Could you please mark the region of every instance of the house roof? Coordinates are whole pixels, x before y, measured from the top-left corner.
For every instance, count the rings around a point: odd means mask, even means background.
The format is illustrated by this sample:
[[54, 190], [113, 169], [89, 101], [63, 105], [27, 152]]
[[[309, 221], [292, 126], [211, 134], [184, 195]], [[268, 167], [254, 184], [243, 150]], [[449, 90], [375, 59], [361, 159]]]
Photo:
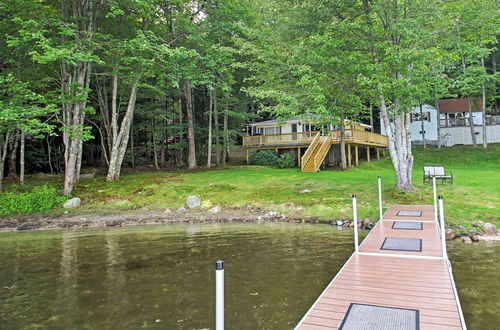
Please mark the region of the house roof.
[[[440, 113], [448, 113], [465, 112], [469, 111], [468, 106], [467, 98], [458, 98], [454, 99], [443, 99], [439, 100], [439, 107]], [[471, 98], [471, 103], [472, 111], [481, 111], [481, 107], [482, 105], [481, 101], [477, 98]]]
[[[301, 120], [300, 118], [296, 117], [290, 117], [292, 118], [282, 119], [277, 119], [264, 121], [253, 123], [247, 124], [250, 126], [261, 126], [277, 124], [281, 122], [287, 122], [285, 123], [296, 122], [300, 122]], [[359, 125], [364, 127], [371, 128], [371, 126], [369, 125], [357, 122], [347, 119], [345, 119], [345, 122], [347, 122]], [[303, 122], [309, 123], [310, 121], [302, 119]]]
[[279, 119], [269, 120], [253, 123], [249, 124], [250, 126], [263, 125], [267, 125], [276, 124], [282, 122], [289, 122], [300, 121], [300, 119], [296, 117], [290, 117], [292, 118], [283, 119]]

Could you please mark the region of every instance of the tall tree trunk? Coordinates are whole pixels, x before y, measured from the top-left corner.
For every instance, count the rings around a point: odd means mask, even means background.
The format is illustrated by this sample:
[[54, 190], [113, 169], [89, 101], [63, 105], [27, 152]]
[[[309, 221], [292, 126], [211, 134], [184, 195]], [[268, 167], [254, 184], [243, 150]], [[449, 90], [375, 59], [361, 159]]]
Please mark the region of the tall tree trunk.
[[476, 148], [477, 146], [477, 142], [474, 127], [472, 109], [472, 101], [470, 96], [467, 97], [467, 102], [469, 117], [468, 119], [469, 123], [473, 148]]
[[[496, 76], [497, 70], [497, 57], [498, 51], [493, 49], [492, 54], [492, 70], [493, 76]], [[498, 95], [497, 90], [498, 92], [498, 79], [494, 79], [493, 82], [493, 93], [494, 95]], [[494, 103], [494, 108], [497, 113], [500, 109], [500, 98], [496, 97]]]
[[386, 103], [385, 95], [381, 92], [379, 95], [381, 116], [383, 120], [388, 139], [388, 148], [395, 171], [397, 188], [407, 191], [413, 191], [412, 178], [413, 156], [411, 152], [411, 133], [409, 129], [409, 114], [399, 112], [399, 101], [395, 100], [396, 111], [395, 111], [393, 116], [394, 122], [394, 130], [391, 124]]
[[197, 167], [196, 154], [196, 149], [194, 131], [194, 111], [192, 91], [191, 87], [188, 80], [183, 79], [183, 90], [186, 101], [186, 107], [188, 126], [188, 169], [194, 169]]
[[435, 107], [437, 111], [437, 145], [438, 149], [441, 149], [441, 137], [440, 124], [441, 126], [440, 113], [439, 100], [436, 96], [435, 105]]
[[184, 166], [184, 137], [183, 116], [183, 110], [182, 95], [181, 97], [182, 93], [181, 91], [179, 94], [178, 106], [179, 104], [179, 146], [180, 144], [178, 159], [178, 166]]
[[[79, 180], [81, 166], [83, 129], [86, 105], [88, 97], [87, 92], [90, 85], [90, 75], [92, 68], [91, 62], [77, 61], [74, 65], [67, 62], [61, 63], [61, 90], [63, 99], [68, 99], [77, 100], [70, 103], [62, 103], [64, 132], [63, 133], [63, 140], [65, 147], [64, 157], [65, 161], [64, 194], [68, 195], [72, 193], [74, 186]], [[83, 47], [92, 39], [95, 31], [93, 5], [93, 1], [61, 0], [61, 14], [64, 20], [71, 22], [74, 18], [79, 18], [75, 26], [75, 43]], [[63, 42], [66, 42], [64, 35]]]
[[209, 111], [208, 115], [209, 119], [208, 126], [208, 131], [207, 160], [207, 168], [211, 168], [212, 152], [212, 111], [214, 102], [213, 97], [213, 91], [209, 91]]
[[17, 178], [17, 152], [20, 138], [20, 134], [14, 133], [13, 138], [11, 144], [12, 144], [11, 149], [11, 153], [9, 159], [9, 168], [7, 177], [13, 178]]
[[130, 149], [131, 157], [131, 165], [133, 169], [135, 166], [135, 158], [134, 141], [134, 127], [133, 122], [132, 120], [131, 125], [130, 139], [131, 141]]
[[217, 94], [215, 94], [214, 101], [214, 119], [213, 117], [214, 123], [214, 138], [215, 144], [214, 142], [215, 156], [215, 161], [217, 165], [221, 165], [221, 160], [220, 139], [219, 118], [219, 114], [217, 100]]
[[[487, 149], [488, 145], [487, 140], [487, 135], [486, 114], [486, 94], [485, 83], [486, 82], [482, 81], [482, 115], [483, 121], [482, 119], [483, 147], [485, 149]], [[484, 58], [481, 58], [481, 63], [483, 67], [484, 71], [485, 69], [486, 71], [484, 63]]]
[[52, 164], [51, 149], [50, 142], [48, 136], [46, 138], [47, 145], [47, 149], [48, 163], [50, 169], [50, 173], [53, 174], [54, 172]]
[[21, 131], [21, 137], [20, 156], [20, 184], [23, 185], [24, 185], [25, 181], [25, 132], [23, 131]]
[[422, 104], [420, 104], [420, 111], [421, 129], [422, 141], [424, 149], [426, 148], [425, 133], [425, 128], [423, 115], [423, 111]]
[[152, 142], [153, 148], [153, 153], [155, 169], [158, 170], [159, 170], [158, 162], [158, 158], [156, 145], [155, 138], [155, 129], [154, 118], [153, 116], [151, 123]]
[[228, 120], [227, 107], [226, 109], [226, 113], [224, 113], [223, 124], [223, 148], [222, 161], [224, 165], [225, 165], [229, 155], [229, 137], [228, 124]]
[[127, 109], [125, 114], [122, 120], [118, 134], [116, 139], [113, 143], [113, 147], [111, 152], [110, 163], [106, 180], [109, 181], [115, 181], [119, 180], [122, 164], [127, 147], [129, 138], [131, 124], [132, 124], [137, 95], [137, 89], [138, 79], [133, 82], [130, 94]]
[[370, 100], [369, 104], [370, 114], [370, 124], [371, 128], [370, 131], [373, 132], [374, 132], [374, 125], [373, 108], [373, 104]]
[[4, 173], [5, 167], [4, 169], [5, 161], [7, 156], [9, 139], [10, 139], [10, 133], [7, 132], [4, 137], [3, 146], [0, 143], [0, 193], [3, 189], [3, 185]]
[[341, 168], [342, 170], [346, 170], [347, 169], [346, 150], [346, 145], [345, 128], [345, 124], [344, 117], [342, 117], [341, 126], [340, 124], [341, 138], [340, 143], [341, 163]]

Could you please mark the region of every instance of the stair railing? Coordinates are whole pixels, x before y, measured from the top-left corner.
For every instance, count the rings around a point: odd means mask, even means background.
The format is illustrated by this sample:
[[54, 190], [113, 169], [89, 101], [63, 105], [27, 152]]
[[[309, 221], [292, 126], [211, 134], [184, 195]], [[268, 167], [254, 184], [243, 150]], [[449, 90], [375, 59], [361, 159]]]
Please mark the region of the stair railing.
[[305, 166], [309, 160], [313, 153], [320, 140], [320, 132], [318, 132], [315, 136], [310, 145], [304, 154], [301, 159], [301, 169], [303, 170]]
[[328, 135], [326, 137], [317, 154], [315, 155], [314, 160], [314, 167], [315, 171], [317, 171], [323, 161], [326, 154], [329, 150], [329, 148], [331, 144], [330, 142], [332, 138], [333, 131], [330, 131]]

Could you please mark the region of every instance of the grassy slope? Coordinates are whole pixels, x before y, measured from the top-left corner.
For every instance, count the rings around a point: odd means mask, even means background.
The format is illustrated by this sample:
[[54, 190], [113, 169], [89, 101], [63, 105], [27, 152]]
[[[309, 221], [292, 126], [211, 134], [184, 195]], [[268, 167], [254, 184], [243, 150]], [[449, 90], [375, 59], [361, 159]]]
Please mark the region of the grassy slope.
[[[280, 169], [250, 166], [233, 167], [226, 169], [189, 172], [159, 172], [139, 173], [124, 175], [119, 182], [106, 183], [102, 177], [91, 180], [82, 181], [75, 193], [82, 198], [85, 204], [78, 212], [112, 210], [122, 210], [146, 206], [150, 208], [176, 208], [181, 206], [186, 197], [193, 194], [200, 196], [206, 205], [220, 205], [224, 207], [242, 208], [248, 205], [287, 212], [292, 207], [285, 205], [291, 203], [307, 216], [315, 216], [325, 219], [345, 219], [351, 216], [350, 193], [357, 193], [360, 216], [364, 218], [377, 219], [378, 211], [376, 177], [381, 174], [384, 185], [384, 206], [398, 203], [415, 204], [432, 204], [432, 186], [422, 184], [422, 165], [428, 163], [445, 165], [447, 170], [452, 171], [455, 177], [455, 183], [452, 187], [448, 185], [438, 186], [439, 194], [444, 194], [447, 222], [451, 224], [470, 224], [479, 220], [495, 222], [500, 225], [500, 145], [491, 145], [488, 151], [466, 147], [447, 148], [442, 150], [415, 148], [415, 159], [414, 176], [415, 192], [408, 194], [394, 189], [395, 180], [390, 159], [386, 159], [369, 163], [364, 162], [358, 167], [345, 172], [335, 171], [324, 171], [316, 173], [303, 173], [298, 169]], [[310, 189], [311, 193], [301, 195], [300, 190], [305, 188]]]

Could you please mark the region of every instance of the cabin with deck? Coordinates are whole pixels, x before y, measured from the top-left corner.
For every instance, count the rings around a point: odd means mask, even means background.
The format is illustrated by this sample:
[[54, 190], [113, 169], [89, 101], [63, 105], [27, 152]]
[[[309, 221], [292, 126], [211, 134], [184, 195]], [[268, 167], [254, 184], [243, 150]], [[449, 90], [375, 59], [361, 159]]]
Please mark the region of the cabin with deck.
[[[314, 122], [295, 118], [269, 120], [248, 124], [248, 136], [243, 136], [243, 146], [246, 150], [247, 164], [249, 161], [251, 152], [255, 150], [274, 150], [278, 153], [288, 152], [296, 155], [297, 163], [304, 172], [318, 172], [321, 166], [334, 166], [340, 163], [340, 152], [341, 132], [340, 127], [332, 125], [319, 125]], [[361, 158], [368, 160], [385, 156], [385, 151], [387, 147], [387, 137], [383, 135], [372, 132], [370, 126], [345, 119], [345, 134], [347, 167], [358, 165]]]

